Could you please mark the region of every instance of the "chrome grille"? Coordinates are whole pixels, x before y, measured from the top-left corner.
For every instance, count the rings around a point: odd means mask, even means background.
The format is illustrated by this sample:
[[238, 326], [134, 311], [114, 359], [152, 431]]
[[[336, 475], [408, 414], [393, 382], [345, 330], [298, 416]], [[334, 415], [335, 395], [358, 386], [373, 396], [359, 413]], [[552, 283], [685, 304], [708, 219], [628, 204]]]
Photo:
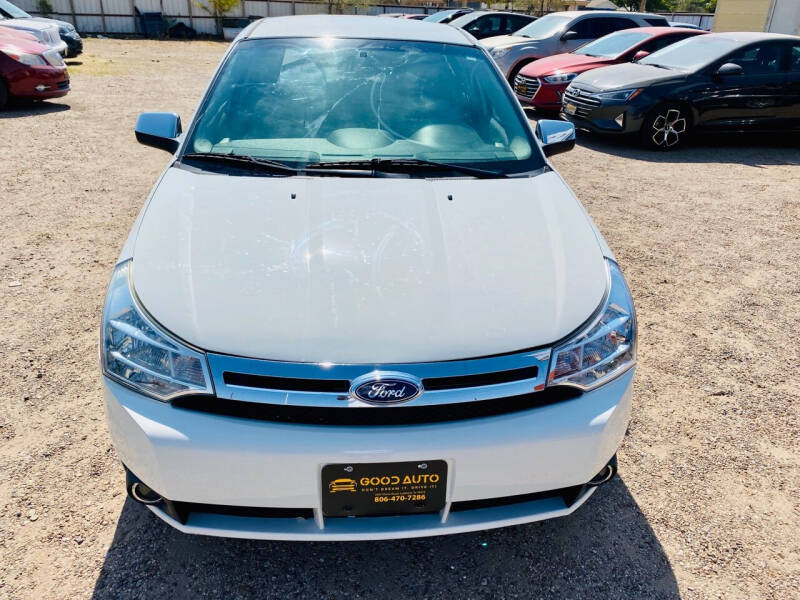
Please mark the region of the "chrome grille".
[[349, 393], [351, 384], [360, 377], [376, 371], [402, 373], [418, 378], [424, 393], [401, 406], [416, 407], [471, 403], [486, 400], [515, 397], [544, 390], [550, 357], [550, 349], [544, 349], [491, 357], [430, 363], [374, 364], [324, 364], [283, 362], [236, 357], [216, 354], [207, 354], [218, 402], [234, 401], [290, 407], [304, 407], [308, 410], [370, 407]]
[[565, 109], [568, 102], [576, 107], [574, 115], [581, 118], [588, 118], [593, 109], [601, 105], [600, 100], [588, 95], [584, 90], [578, 91], [571, 86], [566, 89], [563, 98], [563, 105]]
[[514, 80], [514, 92], [520, 97], [531, 99], [535, 96], [541, 84], [538, 78], [534, 78], [526, 77], [518, 73]]

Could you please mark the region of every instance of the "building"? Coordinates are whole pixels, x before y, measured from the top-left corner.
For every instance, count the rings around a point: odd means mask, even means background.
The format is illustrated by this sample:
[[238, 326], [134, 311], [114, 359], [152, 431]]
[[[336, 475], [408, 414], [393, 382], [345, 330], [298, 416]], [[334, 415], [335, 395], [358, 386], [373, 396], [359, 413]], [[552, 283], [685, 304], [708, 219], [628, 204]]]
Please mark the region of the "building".
[[777, 33], [800, 34], [800, 0], [718, 0], [715, 16], [713, 30], [717, 32], [732, 31], [767, 31]]

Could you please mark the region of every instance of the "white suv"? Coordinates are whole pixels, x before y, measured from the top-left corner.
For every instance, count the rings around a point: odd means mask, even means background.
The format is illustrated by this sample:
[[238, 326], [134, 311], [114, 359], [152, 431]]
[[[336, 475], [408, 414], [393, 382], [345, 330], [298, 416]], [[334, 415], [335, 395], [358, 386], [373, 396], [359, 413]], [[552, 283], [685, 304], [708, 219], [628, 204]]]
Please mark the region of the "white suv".
[[535, 134], [489, 55], [464, 31], [423, 22], [365, 17], [308, 16], [266, 19], [247, 27], [228, 50], [185, 135], [174, 113], [144, 114], [136, 125], [138, 140], [174, 153], [132, 229], [111, 279], [103, 315], [100, 351], [109, 429], [126, 470], [128, 493], [167, 522], [185, 532], [250, 538], [350, 540], [425, 536], [504, 526], [570, 514], [616, 471], [615, 455], [629, 420], [636, 339], [634, 309], [628, 287], [603, 238], [546, 156], [574, 146], [574, 128], [567, 122], [541, 121]]
[[620, 30], [642, 27], [668, 27], [668, 22], [665, 17], [655, 14], [618, 11], [566, 11], [551, 13], [544, 16], [510, 35], [491, 37], [481, 41], [511, 83], [521, 68], [535, 60], [557, 54], [571, 52], [591, 41]]

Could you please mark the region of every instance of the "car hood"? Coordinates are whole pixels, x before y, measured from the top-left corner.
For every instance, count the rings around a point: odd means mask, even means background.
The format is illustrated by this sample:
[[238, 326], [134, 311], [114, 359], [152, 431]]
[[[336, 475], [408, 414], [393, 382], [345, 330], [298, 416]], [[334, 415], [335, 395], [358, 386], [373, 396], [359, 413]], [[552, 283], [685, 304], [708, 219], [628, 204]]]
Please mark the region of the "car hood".
[[605, 57], [596, 57], [569, 53], [565, 53], [540, 59], [524, 67], [519, 73], [529, 77], [540, 77], [549, 75], [559, 72], [580, 72], [606, 65], [614, 64], [614, 59]]
[[34, 17], [33, 20], [41, 22], [47, 24], [53, 25], [59, 28], [59, 31], [63, 27], [67, 29], [74, 28], [74, 27], [70, 22], [42, 17]]
[[523, 43], [535, 43], [535, 40], [524, 36], [504, 35], [502, 36], [496, 36], [483, 39], [479, 41], [480, 44], [487, 48], [503, 47]]
[[633, 63], [624, 63], [587, 71], [573, 80], [573, 84], [595, 90], [609, 90], [642, 87], [656, 83], [684, 78], [685, 74], [675, 71], [652, 66]]
[[13, 41], [15, 44], [29, 42], [36, 42], [37, 38], [32, 34], [21, 30], [3, 26], [0, 20], [0, 40]]
[[38, 21], [32, 18], [28, 19], [6, 19], [0, 20], [0, 26], [30, 31], [44, 31], [58, 28], [55, 25]]
[[186, 341], [205, 350], [255, 358], [302, 362], [371, 363], [425, 362], [484, 356], [551, 344], [575, 330], [594, 313], [606, 291], [606, 268], [599, 240], [585, 212], [558, 175], [551, 172], [536, 177], [506, 180], [294, 177], [238, 177], [194, 172], [174, 167], [167, 170], [144, 213], [133, 250], [132, 276], [135, 290], [145, 309], [162, 325]]

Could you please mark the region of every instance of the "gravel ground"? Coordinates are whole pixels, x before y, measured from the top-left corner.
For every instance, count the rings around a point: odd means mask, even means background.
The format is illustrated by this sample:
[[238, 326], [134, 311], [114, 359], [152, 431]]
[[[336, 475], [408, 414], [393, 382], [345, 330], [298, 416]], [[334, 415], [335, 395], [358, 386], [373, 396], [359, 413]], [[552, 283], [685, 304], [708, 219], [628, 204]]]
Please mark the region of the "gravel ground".
[[700, 140], [680, 153], [654, 155], [625, 144], [585, 137], [575, 151], [556, 158], [557, 167], [581, 198], [616, 252], [637, 300], [641, 343], [632, 424], [619, 457], [623, 476], [602, 488], [585, 506], [568, 518], [502, 530], [422, 540], [361, 543], [269, 543], [190, 537], [172, 530], [123, 495], [122, 474], [104, 423], [96, 349], [99, 315], [109, 273], [133, 220], [167, 158], [164, 153], [135, 144], [132, 128], [139, 111], [176, 110], [187, 120], [225, 46], [219, 43], [88, 40], [85, 54], [71, 65], [73, 92], [62, 100], [0, 112], [0, 451], [0, 599], [237, 598], [800, 598], [800, 421], [797, 386], [797, 334], [800, 329], [800, 150], [796, 141], [736, 137]]

